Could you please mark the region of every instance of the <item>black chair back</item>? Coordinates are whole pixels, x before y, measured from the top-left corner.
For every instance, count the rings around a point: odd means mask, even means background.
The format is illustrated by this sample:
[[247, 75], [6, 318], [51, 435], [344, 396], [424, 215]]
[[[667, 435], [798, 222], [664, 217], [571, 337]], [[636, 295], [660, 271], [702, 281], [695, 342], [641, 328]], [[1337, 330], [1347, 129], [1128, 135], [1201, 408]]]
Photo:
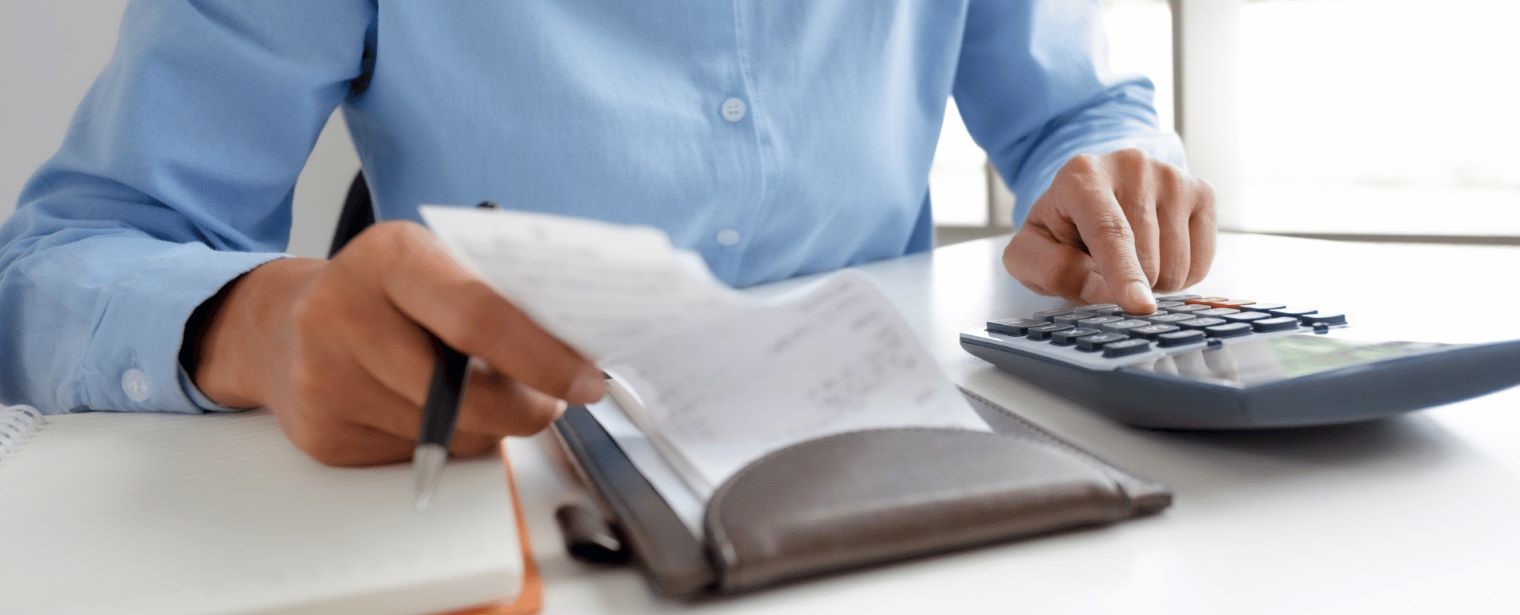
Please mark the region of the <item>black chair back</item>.
[[361, 170], [352, 182], [338, 219], [329, 253], [329, 258], [336, 254], [352, 239], [376, 221], [369, 187]]

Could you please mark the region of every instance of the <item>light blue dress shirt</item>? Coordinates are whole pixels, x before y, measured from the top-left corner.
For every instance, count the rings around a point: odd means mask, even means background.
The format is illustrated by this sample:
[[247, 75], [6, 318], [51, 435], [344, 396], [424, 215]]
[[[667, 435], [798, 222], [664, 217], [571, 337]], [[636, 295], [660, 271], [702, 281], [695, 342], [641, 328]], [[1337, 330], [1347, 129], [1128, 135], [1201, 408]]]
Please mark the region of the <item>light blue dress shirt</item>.
[[503, 206], [659, 226], [676, 244], [700, 252], [719, 279], [742, 286], [927, 250], [933, 235], [926, 179], [947, 99], [953, 95], [971, 132], [1019, 198], [1018, 220], [1073, 154], [1139, 146], [1180, 165], [1176, 136], [1157, 129], [1150, 81], [1108, 74], [1097, 0], [479, 0], [137, 0], [126, 10], [115, 55], [80, 106], [59, 152], [31, 179], [0, 236], [0, 400], [61, 412], [94, 409], [195, 412], [216, 407], [196, 392], [178, 361], [185, 323], [196, 307], [242, 273], [280, 255], [289, 241], [293, 185], [332, 110], [343, 110], [382, 219], [416, 219], [419, 203], [467, 204], [490, 198]]

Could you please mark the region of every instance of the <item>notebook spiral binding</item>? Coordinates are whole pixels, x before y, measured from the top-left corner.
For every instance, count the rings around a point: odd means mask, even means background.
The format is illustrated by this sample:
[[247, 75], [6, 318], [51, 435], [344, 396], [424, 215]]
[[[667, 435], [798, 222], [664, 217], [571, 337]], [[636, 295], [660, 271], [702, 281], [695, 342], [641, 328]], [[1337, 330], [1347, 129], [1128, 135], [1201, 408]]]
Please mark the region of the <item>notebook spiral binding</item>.
[[43, 416], [37, 409], [25, 405], [17, 406], [0, 407], [0, 462], [13, 453], [45, 423]]

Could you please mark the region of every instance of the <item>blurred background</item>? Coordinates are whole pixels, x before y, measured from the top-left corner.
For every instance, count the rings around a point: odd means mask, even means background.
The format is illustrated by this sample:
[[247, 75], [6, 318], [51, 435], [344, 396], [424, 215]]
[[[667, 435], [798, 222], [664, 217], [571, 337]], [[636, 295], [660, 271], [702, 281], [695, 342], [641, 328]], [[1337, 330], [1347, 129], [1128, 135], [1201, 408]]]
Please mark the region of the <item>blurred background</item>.
[[[1221, 225], [1227, 229], [1340, 239], [1520, 244], [1520, 84], [1514, 64], [1520, 57], [1520, 3], [1487, 0], [1104, 0], [1113, 70], [1148, 74], [1158, 86], [1157, 106], [1164, 124], [1184, 135], [1193, 172], [1213, 182], [1220, 195]], [[25, 180], [59, 145], [75, 105], [110, 55], [125, 0], [5, 0], [0, 3], [0, 123], [0, 219], [9, 214]], [[965, 131], [951, 106], [930, 177], [941, 244], [1007, 231], [1013, 199]], [[339, 115], [325, 128], [297, 188], [292, 253], [323, 256], [346, 189], [358, 164]]]

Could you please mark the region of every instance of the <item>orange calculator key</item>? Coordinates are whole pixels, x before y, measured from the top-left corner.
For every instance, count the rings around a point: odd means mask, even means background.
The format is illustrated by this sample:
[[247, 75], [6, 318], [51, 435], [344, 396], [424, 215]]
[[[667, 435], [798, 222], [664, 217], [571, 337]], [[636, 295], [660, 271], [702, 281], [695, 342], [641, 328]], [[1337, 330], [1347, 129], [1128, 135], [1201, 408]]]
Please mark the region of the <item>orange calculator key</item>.
[[1222, 297], [1204, 297], [1200, 298], [1186, 300], [1185, 303], [1192, 304], [1205, 305], [1214, 308], [1239, 309], [1243, 306], [1253, 304], [1255, 301], [1247, 300], [1239, 300]]

